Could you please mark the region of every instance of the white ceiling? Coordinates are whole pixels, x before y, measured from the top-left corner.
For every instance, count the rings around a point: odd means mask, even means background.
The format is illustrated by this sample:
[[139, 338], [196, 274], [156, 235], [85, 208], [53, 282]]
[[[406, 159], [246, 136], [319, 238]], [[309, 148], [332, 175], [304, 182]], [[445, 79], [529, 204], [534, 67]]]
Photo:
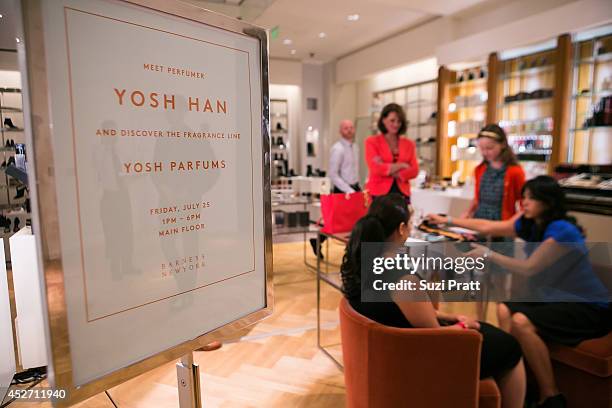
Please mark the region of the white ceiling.
[[0, 49], [9, 50], [16, 50], [16, 22], [17, 18], [15, 0], [0, 0], [0, 13], [3, 16], [0, 20]]
[[[270, 40], [270, 57], [275, 58], [318, 61], [325, 62], [350, 53], [439, 16], [451, 15], [492, 0], [183, 0], [202, 7], [211, 9], [235, 17], [240, 17], [268, 29], [279, 26], [279, 38]], [[14, 0], [0, 0], [0, 13], [5, 16], [0, 21], [0, 49], [15, 49], [15, 23]], [[355, 22], [349, 22], [346, 17], [350, 14], [360, 14], [360, 19]], [[284, 45], [283, 40], [288, 38], [292, 41], [292, 45]], [[318, 38], [321, 32], [326, 34], [326, 38]], [[291, 50], [295, 50], [295, 54], [291, 54]]]
[[[403, 31], [439, 16], [450, 15], [481, 3], [487, 0], [275, 0], [254, 20], [255, 24], [270, 29], [278, 25], [280, 32], [278, 39], [270, 39], [270, 57], [299, 60], [312, 59], [319, 61], [328, 61], [347, 54], [374, 43], [398, 32]], [[360, 19], [354, 23], [347, 20], [348, 14], [360, 14]], [[292, 39], [292, 45], [283, 45], [283, 39]], [[327, 35], [324, 39], [319, 38], [320, 31]], [[292, 49], [296, 50], [295, 56], [290, 53]], [[314, 53], [314, 58], [310, 58], [310, 53]]]

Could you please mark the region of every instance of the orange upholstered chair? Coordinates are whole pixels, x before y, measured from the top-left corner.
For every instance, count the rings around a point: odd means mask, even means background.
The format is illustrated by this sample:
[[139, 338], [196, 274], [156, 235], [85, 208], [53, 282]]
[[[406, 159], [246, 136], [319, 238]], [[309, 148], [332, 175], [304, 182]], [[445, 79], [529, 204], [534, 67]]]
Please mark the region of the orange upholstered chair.
[[453, 331], [434, 329], [403, 329], [384, 326], [361, 315], [352, 308], [344, 297], [340, 305], [340, 319], [347, 402], [348, 408], [403, 407], [451, 407], [456, 408], [471, 407], [500, 407], [501, 401], [499, 390], [492, 379], [479, 381], [480, 352], [482, 339], [479, 333], [471, 330]]

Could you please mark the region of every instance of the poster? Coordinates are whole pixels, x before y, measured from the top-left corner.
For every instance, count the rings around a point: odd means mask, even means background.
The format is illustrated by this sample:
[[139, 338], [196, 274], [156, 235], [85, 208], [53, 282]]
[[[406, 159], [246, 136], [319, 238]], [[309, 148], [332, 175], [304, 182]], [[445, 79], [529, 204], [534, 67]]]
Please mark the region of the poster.
[[262, 89], [260, 45], [257, 39], [180, 17], [117, 1], [90, 0], [43, 2], [43, 12], [60, 234], [74, 385], [84, 384], [266, 307], [263, 205]]

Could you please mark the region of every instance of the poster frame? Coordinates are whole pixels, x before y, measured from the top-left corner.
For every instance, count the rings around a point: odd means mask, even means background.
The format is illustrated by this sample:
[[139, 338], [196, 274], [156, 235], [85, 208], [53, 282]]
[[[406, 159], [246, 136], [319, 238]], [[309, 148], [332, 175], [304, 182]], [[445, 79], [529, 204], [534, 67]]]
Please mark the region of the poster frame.
[[263, 181], [262, 186], [264, 234], [265, 306], [234, 321], [130, 365], [118, 369], [83, 385], [76, 386], [73, 380], [64, 276], [59, 228], [59, 214], [56, 193], [56, 180], [52, 141], [53, 135], [48, 94], [47, 71], [45, 56], [45, 40], [43, 31], [42, 0], [23, 0], [18, 14], [21, 22], [18, 26], [18, 55], [22, 76], [24, 111], [24, 126], [26, 130], [27, 154], [31, 159], [29, 165], [33, 228], [37, 243], [39, 269], [42, 275], [43, 315], [46, 327], [49, 381], [53, 389], [66, 391], [67, 398], [54, 401], [56, 407], [70, 406], [174, 360], [213, 341], [224, 339], [272, 314], [273, 304], [270, 159], [269, 88], [268, 39], [266, 30], [243, 21], [227, 17], [182, 1], [152, 0], [108, 0], [131, 5], [157, 13], [166, 14], [256, 39], [259, 44], [259, 56], [261, 79], [261, 112], [256, 112], [261, 117]]

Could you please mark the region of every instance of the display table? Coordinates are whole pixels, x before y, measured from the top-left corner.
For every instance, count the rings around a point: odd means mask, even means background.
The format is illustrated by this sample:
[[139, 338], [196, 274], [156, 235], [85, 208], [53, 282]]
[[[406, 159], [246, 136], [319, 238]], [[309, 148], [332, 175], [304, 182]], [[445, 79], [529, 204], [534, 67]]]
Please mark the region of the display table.
[[411, 191], [411, 204], [416, 211], [422, 215], [430, 213], [439, 214], [447, 214], [454, 217], [459, 217], [468, 209], [474, 197], [473, 188], [465, 187], [463, 188], [448, 188], [443, 191], [430, 189], [414, 188]]

